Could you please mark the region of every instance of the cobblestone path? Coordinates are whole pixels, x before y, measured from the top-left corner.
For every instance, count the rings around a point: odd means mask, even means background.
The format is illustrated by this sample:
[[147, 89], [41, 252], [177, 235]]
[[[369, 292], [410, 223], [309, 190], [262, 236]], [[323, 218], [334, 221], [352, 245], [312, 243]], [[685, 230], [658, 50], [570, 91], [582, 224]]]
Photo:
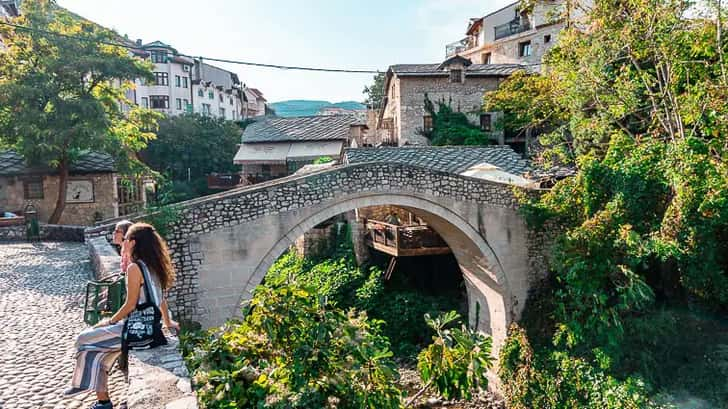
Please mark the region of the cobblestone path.
[[[82, 317], [82, 304], [86, 281], [90, 276], [91, 267], [86, 247], [79, 243], [22, 243], [12, 244], [0, 243], [0, 409], [31, 408], [88, 408], [95, 400], [95, 394], [89, 393], [64, 400], [61, 394], [68, 386], [74, 363], [74, 344], [76, 335], [85, 327]], [[122, 400], [126, 387], [122, 375], [116, 369], [110, 377], [111, 395], [116, 408]]]

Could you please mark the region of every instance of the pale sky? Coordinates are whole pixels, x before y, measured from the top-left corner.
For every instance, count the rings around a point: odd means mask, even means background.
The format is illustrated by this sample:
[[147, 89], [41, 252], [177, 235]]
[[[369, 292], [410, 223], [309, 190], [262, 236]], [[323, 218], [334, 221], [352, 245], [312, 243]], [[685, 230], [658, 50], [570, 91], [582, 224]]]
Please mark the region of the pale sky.
[[[446, 44], [463, 38], [469, 17], [482, 16], [511, 2], [507, 0], [278, 0], [274, 2], [246, 0], [57, 0], [60, 5], [86, 18], [146, 43], [156, 40], [169, 44], [184, 54], [282, 65], [311, 66], [333, 68], [384, 70], [391, 64], [442, 62]], [[363, 101], [362, 88], [371, 82], [371, 74], [321, 73], [258, 68], [247, 66], [212, 63], [237, 73], [242, 81], [251, 87], [259, 88], [270, 102], [292, 99], [314, 99], [335, 102], [347, 100]]]

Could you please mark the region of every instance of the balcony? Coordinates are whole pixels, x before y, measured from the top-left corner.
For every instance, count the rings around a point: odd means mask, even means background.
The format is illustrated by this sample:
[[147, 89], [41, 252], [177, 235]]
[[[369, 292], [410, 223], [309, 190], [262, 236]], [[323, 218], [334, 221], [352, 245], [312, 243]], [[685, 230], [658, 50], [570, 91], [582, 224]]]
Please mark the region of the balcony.
[[434, 255], [449, 254], [451, 251], [447, 244], [435, 231], [428, 226], [424, 225], [418, 225], [400, 226], [369, 219], [366, 225], [369, 232], [367, 244], [374, 249], [395, 257]]
[[467, 37], [460, 40], [446, 45], [446, 59], [460, 53], [477, 46], [477, 41], [472, 37]]
[[532, 27], [530, 21], [526, 18], [517, 18], [508, 23], [494, 27], [494, 39], [496, 40], [510, 36], [516, 34], [530, 30]]

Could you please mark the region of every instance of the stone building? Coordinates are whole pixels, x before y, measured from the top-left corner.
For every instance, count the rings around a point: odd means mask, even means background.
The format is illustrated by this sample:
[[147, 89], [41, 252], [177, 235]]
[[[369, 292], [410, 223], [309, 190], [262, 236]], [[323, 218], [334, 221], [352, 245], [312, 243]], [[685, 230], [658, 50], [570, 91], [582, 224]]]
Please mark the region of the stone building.
[[477, 64], [527, 64], [538, 69], [547, 50], [556, 43], [557, 36], [564, 26], [564, 20], [560, 17], [565, 3], [563, 0], [536, 0], [530, 9], [521, 9], [521, 2], [517, 1], [484, 16], [470, 19], [466, 31], [466, 37], [446, 46], [446, 58], [458, 55], [468, 59]]
[[[439, 64], [403, 64], [390, 66], [386, 74], [385, 83], [385, 94], [377, 123], [378, 135], [384, 145], [425, 145], [429, 142], [421, 133], [432, 129], [432, 118], [425, 109], [425, 97], [429, 98], [431, 102], [443, 101], [450, 104], [453, 110], [465, 113], [474, 124], [479, 124], [482, 130], [489, 133], [491, 138], [500, 144], [504, 143], [503, 133], [494, 126], [499, 114], [492, 112], [482, 112], [483, 96], [485, 92], [497, 89], [500, 83], [514, 72], [524, 67], [514, 64], [472, 64], [470, 60], [456, 55]], [[384, 135], [378, 130], [385, 130]]]
[[[59, 224], [84, 225], [92, 225], [96, 221], [119, 216], [118, 179], [113, 166], [113, 161], [108, 155], [97, 153], [89, 153], [80, 157], [71, 168], [67, 186], [66, 205]], [[28, 167], [23, 158], [13, 151], [2, 151], [0, 155], [0, 211], [17, 213], [23, 211], [28, 204], [32, 204], [38, 213], [38, 217], [41, 222], [47, 222], [55, 208], [59, 187], [59, 177], [55, 171], [46, 167]]]
[[313, 163], [318, 158], [329, 157], [335, 161], [339, 159], [344, 148], [353, 145], [358, 146], [356, 140], [364, 135], [366, 126], [363, 120], [355, 116], [344, 115], [340, 116], [317, 116], [281, 118], [277, 117], [267, 117], [248, 125], [243, 133], [240, 147], [234, 158], [234, 163], [242, 166], [243, 184], [256, 183], [292, 174], [305, 165]]

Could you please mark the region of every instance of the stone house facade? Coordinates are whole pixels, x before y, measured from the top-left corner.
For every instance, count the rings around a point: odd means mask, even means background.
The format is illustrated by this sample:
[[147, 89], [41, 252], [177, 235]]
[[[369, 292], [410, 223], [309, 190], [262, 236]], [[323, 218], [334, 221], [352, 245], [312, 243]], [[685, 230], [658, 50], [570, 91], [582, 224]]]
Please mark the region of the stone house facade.
[[[72, 167], [68, 181], [65, 208], [59, 224], [76, 225], [93, 225], [95, 221], [119, 216], [118, 179], [109, 156], [96, 153], [91, 153], [81, 157]], [[28, 167], [21, 156], [11, 151], [0, 152], [0, 212], [21, 212], [31, 203], [37, 212], [39, 221], [44, 223], [48, 221], [55, 208], [59, 187], [60, 178], [53, 170], [41, 167]]]
[[440, 64], [403, 64], [390, 66], [386, 74], [385, 83], [385, 95], [376, 129], [386, 131], [382, 139], [389, 142], [384, 145], [425, 145], [429, 142], [421, 133], [432, 128], [432, 119], [425, 109], [425, 97], [434, 103], [440, 101], [450, 104], [453, 110], [465, 113], [473, 124], [480, 124], [482, 130], [489, 133], [492, 139], [500, 144], [504, 143], [502, 131], [498, 131], [495, 126], [499, 113], [482, 111], [484, 93], [497, 89], [500, 83], [514, 72], [524, 68], [513, 64], [472, 64], [470, 60], [456, 56]]
[[530, 10], [522, 10], [520, 1], [512, 3], [483, 17], [471, 18], [466, 29], [466, 37], [446, 46], [446, 58], [458, 55], [468, 59], [477, 64], [522, 64], [531, 66], [538, 70], [544, 55], [556, 42], [559, 32], [563, 29], [565, 24], [561, 14], [566, 3], [562, 0], [539, 0], [534, 3]]

